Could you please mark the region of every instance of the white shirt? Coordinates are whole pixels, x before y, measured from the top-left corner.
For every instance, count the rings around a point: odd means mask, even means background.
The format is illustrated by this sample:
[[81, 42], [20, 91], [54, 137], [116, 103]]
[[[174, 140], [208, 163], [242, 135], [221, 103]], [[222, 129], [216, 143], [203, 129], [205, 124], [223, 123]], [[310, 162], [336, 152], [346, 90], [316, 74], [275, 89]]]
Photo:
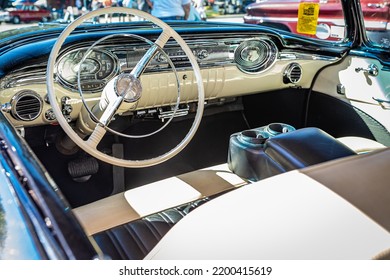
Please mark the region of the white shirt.
[[190, 0], [153, 0], [153, 8], [151, 14], [155, 16], [160, 18], [163, 17], [180, 16], [184, 16], [186, 14], [185, 13], [182, 6], [190, 3], [192, 1]]

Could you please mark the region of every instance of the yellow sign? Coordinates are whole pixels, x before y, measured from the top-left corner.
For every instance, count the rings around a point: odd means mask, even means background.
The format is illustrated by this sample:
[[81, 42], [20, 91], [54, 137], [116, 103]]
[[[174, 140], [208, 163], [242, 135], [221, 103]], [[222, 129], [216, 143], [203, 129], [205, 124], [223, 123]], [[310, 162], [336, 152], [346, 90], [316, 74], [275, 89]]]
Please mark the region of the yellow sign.
[[316, 34], [316, 29], [318, 20], [319, 12], [319, 7], [320, 7], [319, 3], [315, 3], [303, 2], [299, 4], [298, 14], [297, 31], [298, 33], [314, 35]]

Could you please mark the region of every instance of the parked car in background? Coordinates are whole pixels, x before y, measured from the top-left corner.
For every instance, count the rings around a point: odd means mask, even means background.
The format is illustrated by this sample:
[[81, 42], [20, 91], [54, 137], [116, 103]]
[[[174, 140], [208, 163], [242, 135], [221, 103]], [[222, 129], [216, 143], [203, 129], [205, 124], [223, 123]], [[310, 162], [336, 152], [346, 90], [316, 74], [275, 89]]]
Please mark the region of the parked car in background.
[[[340, 0], [331, 0], [311, 1], [314, 5], [318, 5], [319, 14], [314, 19], [314, 32], [302, 29], [300, 30], [298, 13], [301, 6], [301, 0], [266, 0], [259, 1], [248, 6], [244, 18], [245, 23], [265, 25], [315, 38], [331, 40], [342, 40], [345, 35], [345, 25], [342, 5]], [[388, 33], [390, 29], [390, 9], [389, 2], [384, 0], [361, 0], [361, 3], [366, 29], [371, 32], [381, 33], [376, 40], [386, 40], [383, 38], [388, 38]], [[310, 5], [310, 3], [303, 3], [303, 5]]]
[[255, 2], [255, 0], [209, 0], [208, 3], [209, 6], [212, 6], [212, 8], [215, 12], [219, 12], [221, 14], [236, 14], [243, 13], [245, 12], [245, 8], [250, 4]]
[[23, 22], [29, 22], [36, 21], [47, 22], [51, 20], [52, 16], [50, 11], [44, 7], [36, 5], [32, 3], [22, 2], [24, 3], [17, 3], [13, 6], [15, 7], [7, 8], [0, 13], [0, 22], [8, 22], [16, 24]]

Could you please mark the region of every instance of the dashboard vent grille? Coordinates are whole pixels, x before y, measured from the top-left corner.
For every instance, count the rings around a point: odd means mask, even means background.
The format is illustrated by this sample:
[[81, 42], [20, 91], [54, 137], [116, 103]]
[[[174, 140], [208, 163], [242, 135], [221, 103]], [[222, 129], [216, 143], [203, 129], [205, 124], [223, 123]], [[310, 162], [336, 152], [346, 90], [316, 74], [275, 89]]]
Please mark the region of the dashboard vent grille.
[[39, 95], [33, 91], [28, 90], [22, 91], [16, 94], [11, 102], [12, 108], [11, 112], [12, 112], [13, 117], [23, 121], [31, 121], [35, 119], [39, 116], [42, 111], [43, 102]]
[[301, 80], [302, 74], [302, 70], [301, 66], [297, 63], [293, 63], [289, 65], [288, 66], [284, 72], [283, 79], [285, 84], [290, 83], [296, 84]]

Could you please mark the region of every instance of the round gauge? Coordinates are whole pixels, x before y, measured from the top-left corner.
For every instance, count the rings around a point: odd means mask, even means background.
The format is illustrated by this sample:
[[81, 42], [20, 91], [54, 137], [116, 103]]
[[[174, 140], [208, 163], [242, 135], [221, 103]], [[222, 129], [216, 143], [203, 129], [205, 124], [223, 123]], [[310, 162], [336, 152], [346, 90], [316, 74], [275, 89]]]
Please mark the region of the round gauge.
[[236, 49], [234, 54], [234, 58], [238, 68], [242, 71], [246, 73], [258, 73], [265, 70], [269, 67], [276, 61], [278, 50], [276, 46], [270, 39], [266, 38], [262, 38], [256, 39], [247, 40], [241, 43]]
[[87, 49], [79, 49], [67, 53], [61, 57], [57, 65], [57, 73], [58, 81], [64, 86], [75, 91], [78, 90], [77, 79], [78, 71], [80, 71], [80, 76], [81, 82], [80, 82], [83, 92], [88, 93], [99, 91], [106, 85], [106, 83], [118, 73], [117, 60], [116, 56], [107, 51], [101, 50], [92, 50], [84, 60], [82, 64], [81, 61], [86, 53]]
[[261, 56], [261, 51], [258, 47], [254, 46], [250, 46], [246, 47], [241, 51], [241, 55], [242, 59], [248, 62], [254, 62], [260, 58]]

